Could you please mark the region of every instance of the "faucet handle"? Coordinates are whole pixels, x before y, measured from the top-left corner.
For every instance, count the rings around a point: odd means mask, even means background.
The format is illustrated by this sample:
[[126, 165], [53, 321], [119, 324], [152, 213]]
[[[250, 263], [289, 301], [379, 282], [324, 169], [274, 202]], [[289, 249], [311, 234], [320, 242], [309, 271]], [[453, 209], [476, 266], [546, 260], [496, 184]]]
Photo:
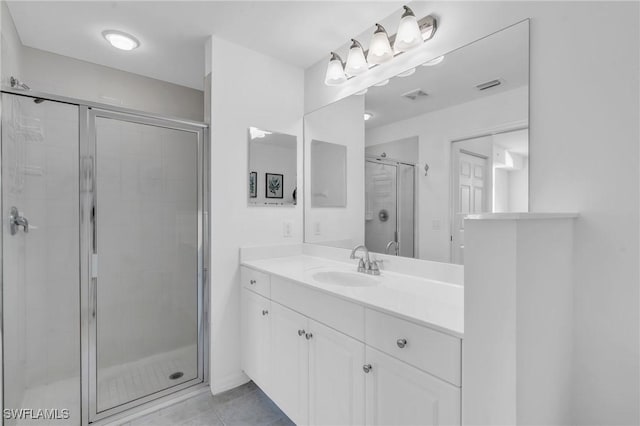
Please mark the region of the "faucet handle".
[[361, 257], [357, 259], [359, 259], [358, 266], [358, 272], [366, 272], [367, 268], [367, 267], [363, 258]]
[[382, 263], [382, 260], [372, 260], [369, 265], [369, 266], [366, 271], [368, 274], [373, 275], [380, 275], [380, 273], [379, 264]]

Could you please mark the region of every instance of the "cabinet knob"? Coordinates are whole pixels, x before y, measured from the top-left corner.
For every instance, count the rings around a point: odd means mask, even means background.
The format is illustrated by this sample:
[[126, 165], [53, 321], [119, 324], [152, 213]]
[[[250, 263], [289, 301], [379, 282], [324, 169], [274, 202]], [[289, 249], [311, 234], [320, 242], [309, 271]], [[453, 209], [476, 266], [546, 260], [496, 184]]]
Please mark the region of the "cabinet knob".
[[404, 348], [407, 344], [407, 340], [403, 338], [402, 339], [398, 339], [396, 343], [399, 348]]
[[252, 280], [254, 279], [250, 280], [250, 284], [252, 285], [256, 284], [256, 280]]
[[313, 337], [313, 334], [311, 333], [306, 333], [305, 336], [306, 339], [309, 340]]
[[370, 364], [366, 364], [362, 366], [364, 373], [369, 373], [372, 369], [372, 365]]
[[264, 316], [268, 315], [269, 311], [268, 313], [268, 310], [262, 310], [262, 315]]
[[298, 336], [302, 336], [305, 335], [305, 330], [303, 329], [299, 329], [298, 332]]

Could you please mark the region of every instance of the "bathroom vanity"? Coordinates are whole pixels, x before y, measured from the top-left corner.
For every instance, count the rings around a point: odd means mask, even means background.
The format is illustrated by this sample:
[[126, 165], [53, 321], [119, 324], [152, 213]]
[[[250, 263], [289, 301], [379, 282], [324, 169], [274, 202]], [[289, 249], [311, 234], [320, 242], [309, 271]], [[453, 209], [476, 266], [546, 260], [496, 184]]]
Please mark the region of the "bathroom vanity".
[[242, 290], [242, 369], [296, 424], [461, 424], [461, 363], [464, 299], [463, 286], [386, 271], [378, 277], [356, 272], [356, 263], [300, 254], [291, 256], [243, 261], [240, 269]]

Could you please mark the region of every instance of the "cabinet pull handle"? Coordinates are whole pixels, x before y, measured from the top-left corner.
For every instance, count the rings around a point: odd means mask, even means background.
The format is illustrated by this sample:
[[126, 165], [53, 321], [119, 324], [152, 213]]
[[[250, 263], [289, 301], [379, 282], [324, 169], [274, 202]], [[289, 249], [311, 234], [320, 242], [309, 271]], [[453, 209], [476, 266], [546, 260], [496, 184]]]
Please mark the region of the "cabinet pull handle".
[[298, 336], [302, 336], [305, 335], [305, 330], [303, 329], [299, 329], [298, 332]]
[[313, 334], [311, 333], [306, 333], [305, 336], [306, 339], [309, 340], [313, 337]]
[[269, 311], [268, 313], [268, 310], [262, 310], [262, 315], [264, 316], [268, 315]]
[[402, 339], [398, 339], [397, 342], [396, 341], [398, 347], [402, 349], [403, 348], [407, 345], [407, 340], [403, 338]]
[[250, 285], [252, 285], [256, 284], [256, 280], [252, 280], [254, 279], [250, 280]]
[[362, 366], [364, 373], [369, 373], [372, 369], [373, 368], [371, 364], [366, 364]]

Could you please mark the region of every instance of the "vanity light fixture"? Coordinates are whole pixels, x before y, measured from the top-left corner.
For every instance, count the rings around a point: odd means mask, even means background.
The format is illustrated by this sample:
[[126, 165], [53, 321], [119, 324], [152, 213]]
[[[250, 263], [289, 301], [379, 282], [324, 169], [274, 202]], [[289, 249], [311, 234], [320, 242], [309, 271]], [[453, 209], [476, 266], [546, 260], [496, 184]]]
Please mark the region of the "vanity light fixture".
[[325, 84], [329, 86], [335, 86], [343, 84], [349, 79], [365, 73], [370, 67], [374, 67], [390, 61], [396, 56], [422, 44], [433, 37], [437, 29], [437, 20], [431, 14], [419, 20], [408, 6], [403, 6], [404, 11], [396, 34], [389, 36], [382, 25], [377, 24], [368, 51], [365, 51], [361, 44], [355, 39], [351, 39], [352, 43], [350, 46], [346, 64], [341, 59], [337, 53], [332, 52], [327, 68], [325, 79]]
[[444, 59], [444, 55], [437, 57], [422, 64], [422, 66], [434, 66], [440, 64]]
[[344, 70], [344, 65], [342, 60], [340, 56], [335, 52], [331, 52], [331, 57], [327, 69], [325, 79], [325, 84], [329, 86], [336, 86], [348, 81]]
[[370, 120], [373, 116], [373, 114], [368, 112], [365, 112], [364, 115], [364, 121], [366, 121]]
[[390, 81], [390, 79], [386, 79], [384, 80], [383, 80], [378, 83], [374, 84], [374, 86], [378, 87], [387, 85]]
[[105, 30], [102, 34], [105, 39], [114, 47], [118, 49], [126, 51], [130, 51], [135, 49], [140, 46], [140, 42], [133, 36], [127, 33], [121, 31], [113, 30]]
[[393, 58], [394, 54], [385, 28], [381, 25], [376, 23], [377, 28], [374, 33], [371, 40], [367, 56], [368, 63], [372, 65], [385, 63]]
[[369, 69], [367, 61], [365, 57], [364, 50], [359, 42], [355, 39], [351, 39], [352, 42], [347, 59], [344, 71], [349, 76], [354, 76], [359, 75], [365, 73]]

